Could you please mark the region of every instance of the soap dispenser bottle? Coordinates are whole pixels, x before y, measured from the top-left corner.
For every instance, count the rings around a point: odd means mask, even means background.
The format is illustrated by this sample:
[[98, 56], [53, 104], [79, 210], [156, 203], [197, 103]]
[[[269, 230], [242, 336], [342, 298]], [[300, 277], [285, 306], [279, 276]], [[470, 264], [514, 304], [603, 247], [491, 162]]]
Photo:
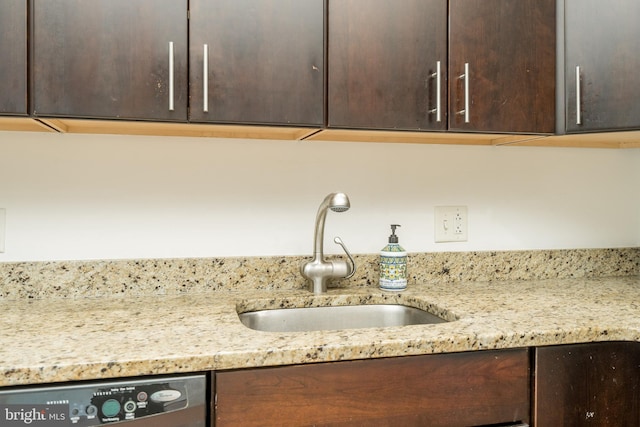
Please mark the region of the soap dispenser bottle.
[[389, 236], [388, 243], [380, 252], [380, 280], [379, 285], [382, 290], [399, 291], [406, 289], [407, 285], [407, 252], [399, 244], [398, 236], [395, 233], [396, 228], [401, 226], [393, 223], [391, 227], [392, 234]]

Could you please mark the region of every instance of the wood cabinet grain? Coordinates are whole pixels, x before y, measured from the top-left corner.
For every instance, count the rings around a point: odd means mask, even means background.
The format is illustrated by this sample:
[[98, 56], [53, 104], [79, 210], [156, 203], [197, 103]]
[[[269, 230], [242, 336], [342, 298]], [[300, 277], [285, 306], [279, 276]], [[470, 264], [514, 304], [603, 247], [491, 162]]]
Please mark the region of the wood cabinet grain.
[[304, 425], [357, 426], [453, 426], [494, 424], [529, 420], [529, 363], [527, 348], [512, 350], [490, 351], [366, 360], [219, 372], [215, 374], [215, 426], [300, 426]]
[[640, 344], [631, 342], [596, 343], [542, 347], [535, 349], [534, 418], [535, 426], [563, 426], [567, 427], [580, 426], [640, 426]]
[[594, 0], [565, 0], [565, 68], [566, 118], [566, 132], [577, 132], [640, 129], [640, 42], [640, 26], [638, 22], [640, 15], [640, 2], [632, 0], [613, 0], [605, 2]]
[[33, 113], [38, 116], [136, 119], [164, 121], [187, 121], [187, 38], [187, 0], [33, 0]]
[[482, 132], [551, 133], [555, 132], [555, 110], [556, 12], [554, 0], [431, 0], [375, 0], [363, 2], [345, 0], [329, 3], [328, 123], [330, 127], [413, 130], [444, 130]]
[[[328, 53], [328, 123], [330, 127], [414, 130], [445, 130], [447, 126], [446, 99], [447, 95], [447, 0], [441, 0], [342, 0], [329, 2]], [[440, 67], [440, 92], [438, 92], [438, 63]]]
[[190, 117], [193, 122], [241, 123], [320, 126], [324, 124], [325, 28], [324, 0], [190, 0]]
[[0, 4], [0, 114], [21, 115], [27, 115], [27, 83], [28, 79], [27, 62], [27, 33], [28, 29], [27, 20], [27, 2], [23, 0], [2, 0]]
[[[449, 129], [459, 131], [533, 133], [553, 133], [555, 129], [555, 115], [556, 9], [555, 0], [450, 0], [449, 5]], [[467, 63], [468, 75], [464, 74]]]

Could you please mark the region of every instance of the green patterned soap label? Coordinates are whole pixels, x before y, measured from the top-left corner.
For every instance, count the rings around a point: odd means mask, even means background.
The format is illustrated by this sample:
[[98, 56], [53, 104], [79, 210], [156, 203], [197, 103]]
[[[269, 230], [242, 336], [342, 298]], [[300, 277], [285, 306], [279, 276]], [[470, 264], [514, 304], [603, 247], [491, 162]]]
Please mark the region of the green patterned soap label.
[[404, 290], [407, 286], [407, 270], [406, 255], [401, 256], [381, 256], [380, 261], [380, 288], [387, 290]]

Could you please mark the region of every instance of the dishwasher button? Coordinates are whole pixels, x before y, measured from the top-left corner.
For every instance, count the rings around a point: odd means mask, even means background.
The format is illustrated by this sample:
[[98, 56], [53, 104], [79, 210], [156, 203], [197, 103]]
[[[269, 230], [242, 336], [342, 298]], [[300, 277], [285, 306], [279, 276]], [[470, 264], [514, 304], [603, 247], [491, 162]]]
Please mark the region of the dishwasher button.
[[114, 399], [110, 399], [105, 401], [102, 405], [101, 409], [104, 416], [108, 418], [114, 417], [118, 415], [120, 411], [121, 407], [120, 403], [116, 400]]
[[125, 412], [130, 413], [135, 411], [137, 406], [135, 402], [131, 400], [129, 400], [124, 404], [124, 408]]
[[85, 411], [88, 417], [92, 417], [96, 415], [97, 411], [97, 407], [93, 405], [90, 405], [86, 407]]
[[176, 390], [168, 389], [170, 390], [162, 390], [154, 392], [150, 397], [153, 402], [160, 403], [170, 402], [179, 399], [182, 395], [180, 391]]

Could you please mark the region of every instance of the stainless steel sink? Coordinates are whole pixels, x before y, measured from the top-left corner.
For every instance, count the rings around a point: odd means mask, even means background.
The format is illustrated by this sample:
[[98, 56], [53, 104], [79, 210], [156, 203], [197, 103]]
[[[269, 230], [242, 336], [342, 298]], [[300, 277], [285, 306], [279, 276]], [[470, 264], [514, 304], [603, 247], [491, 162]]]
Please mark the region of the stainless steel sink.
[[264, 310], [240, 313], [239, 317], [242, 323], [249, 328], [256, 330], [270, 332], [294, 332], [386, 327], [411, 325], [444, 323], [446, 320], [421, 309], [397, 304], [378, 304], [376, 305], [336, 306], [293, 308]]

